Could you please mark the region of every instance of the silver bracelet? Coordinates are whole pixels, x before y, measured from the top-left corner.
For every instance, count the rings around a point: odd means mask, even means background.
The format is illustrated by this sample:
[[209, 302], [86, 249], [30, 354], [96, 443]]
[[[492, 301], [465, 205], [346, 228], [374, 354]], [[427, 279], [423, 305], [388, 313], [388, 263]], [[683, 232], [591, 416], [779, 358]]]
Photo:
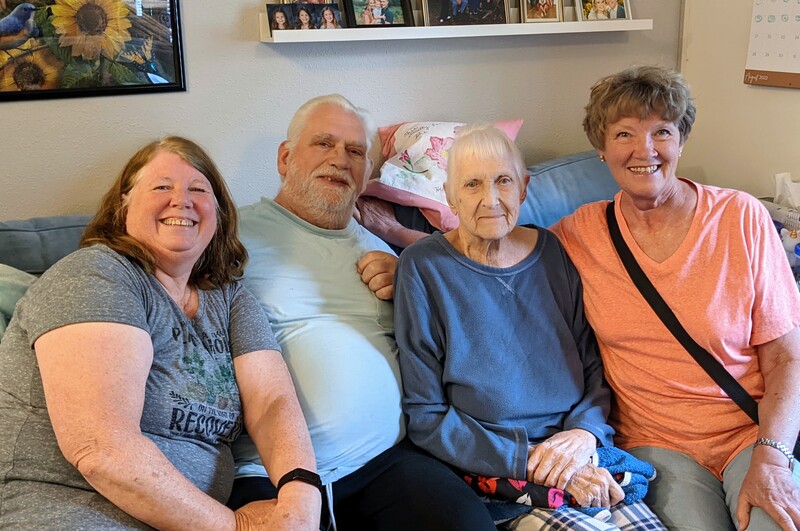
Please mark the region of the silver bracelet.
[[793, 472], [795, 460], [792, 451], [785, 445], [781, 442], [770, 439], [769, 438], [761, 437], [755, 442], [754, 447], [760, 445], [764, 445], [769, 446], [776, 449], [782, 453], [788, 458], [789, 462], [789, 470]]

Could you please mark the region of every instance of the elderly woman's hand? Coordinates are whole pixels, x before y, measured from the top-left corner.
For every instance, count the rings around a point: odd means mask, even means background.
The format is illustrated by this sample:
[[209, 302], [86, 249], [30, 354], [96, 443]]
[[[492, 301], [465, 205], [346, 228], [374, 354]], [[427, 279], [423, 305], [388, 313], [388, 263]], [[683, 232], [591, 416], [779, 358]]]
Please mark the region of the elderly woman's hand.
[[590, 462], [574, 475], [567, 485], [566, 489], [576, 500], [581, 507], [612, 507], [624, 499], [624, 492], [620, 486], [606, 469], [594, 466]]
[[753, 507], [758, 507], [762, 509], [784, 530], [793, 530], [800, 529], [800, 487], [794, 479], [791, 471], [783, 464], [779, 465], [755, 462], [755, 457], [753, 463], [747, 473], [741, 487], [737, 507], [737, 516], [741, 530], [745, 530], [750, 522], [750, 512]]
[[362, 280], [376, 296], [379, 299], [388, 301], [393, 299], [393, 287], [394, 275], [397, 264], [397, 257], [391, 254], [380, 251], [370, 251], [363, 256], [357, 263], [357, 270], [360, 275]]
[[245, 505], [234, 512], [236, 527], [236, 531], [247, 531], [261, 529], [266, 529], [270, 522], [271, 517], [274, 513], [277, 506], [277, 499], [271, 499], [252, 502]]
[[594, 435], [584, 429], [573, 429], [557, 433], [541, 443], [529, 449], [527, 467], [527, 480], [532, 482], [550, 487], [564, 489], [571, 478], [589, 462], [596, 449], [596, 439]]
[[[319, 529], [320, 503], [307, 503], [307, 498], [299, 495], [285, 496], [282, 488], [281, 495], [284, 499], [276, 499], [256, 501], [247, 504], [234, 512], [236, 527], [236, 531], [276, 531], [280, 530], [293, 531], [305, 530], [310, 531], [315, 531]], [[300, 487], [315, 488], [304, 484]]]

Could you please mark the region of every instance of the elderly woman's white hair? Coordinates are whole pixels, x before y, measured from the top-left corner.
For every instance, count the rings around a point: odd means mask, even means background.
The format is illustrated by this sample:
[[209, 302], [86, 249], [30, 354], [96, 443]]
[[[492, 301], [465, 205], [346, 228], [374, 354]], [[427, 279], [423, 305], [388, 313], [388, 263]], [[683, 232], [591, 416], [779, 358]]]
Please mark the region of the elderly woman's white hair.
[[475, 158], [486, 160], [504, 160], [510, 162], [521, 188], [525, 189], [525, 180], [521, 178], [526, 175], [526, 168], [522, 154], [514, 142], [503, 132], [490, 123], [476, 123], [463, 126], [457, 131], [456, 137], [448, 153], [447, 173], [448, 177], [445, 184], [447, 193], [452, 193], [453, 176], [457, 175], [462, 169], [460, 166], [464, 159]]

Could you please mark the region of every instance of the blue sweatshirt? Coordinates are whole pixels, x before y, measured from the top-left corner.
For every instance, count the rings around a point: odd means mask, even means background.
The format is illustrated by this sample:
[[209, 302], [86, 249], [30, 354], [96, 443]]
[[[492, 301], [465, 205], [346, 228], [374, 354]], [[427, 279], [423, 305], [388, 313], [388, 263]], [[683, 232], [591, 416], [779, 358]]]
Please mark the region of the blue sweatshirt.
[[555, 236], [547, 230], [537, 228], [540, 237], [532, 253], [518, 264], [508, 268], [496, 268], [477, 263], [462, 255], [438, 232], [411, 245], [400, 255], [395, 281], [395, 323], [404, 393], [403, 408], [408, 416], [408, 434], [415, 443], [450, 465], [479, 475], [525, 479], [528, 446], [562, 431], [581, 427], [595, 435], [601, 445], [612, 446], [613, 429], [606, 422], [611, 401], [594, 335], [585, 319], [579, 275]]

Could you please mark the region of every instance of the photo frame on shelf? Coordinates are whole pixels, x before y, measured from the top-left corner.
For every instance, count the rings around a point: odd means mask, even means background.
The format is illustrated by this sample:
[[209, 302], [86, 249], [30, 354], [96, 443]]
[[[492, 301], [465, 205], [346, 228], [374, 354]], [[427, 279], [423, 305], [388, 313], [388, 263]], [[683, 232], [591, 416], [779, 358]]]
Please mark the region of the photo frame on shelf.
[[301, 3], [297, 2], [290, 5], [292, 12], [292, 17], [294, 21], [294, 30], [316, 30], [318, 25], [317, 21], [315, 19], [315, 10], [316, 4], [306, 3], [305, 2]]
[[510, 11], [509, 0], [422, 0], [423, 14], [426, 26], [467, 25], [496, 24], [505, 24], [510, 22]]
[[627, 20], [632, 19], [630, 8], [631, 0], [576, 0], [576, 20], [581, 21]]
[[267, 14], [271, 35], [275, 30], [330, 29], [336, 29], [348, 27], [345, 17], [338, 2], [286, 2], [278, 4], [267, 4]]
[[296, 21], [294, 20], [291, 6], [286, 4], [266, 4], [268, 21], [270, 30], [270, 34], [274, 36], [276, 30], [289, 30], [294, 29]]
[[562, 0], [519, 0], [521, 9], [521, 22], [557, 22], [563, 20], [563, 11]]
[[344, 0], [344, 7], [347, 17], [348, 27], [359, 28], [381, 28], [414, 26], [413, 13], [410, 0]]
[[0, 100], [14, 100], [97, 96], [186, 90], [182, 49], [181, 26], [178, 0], [151, 0], [145, 3], [120, 0], [104, 0], [100, 2], [85, 0], [30, 0], [24, 3], [0, 3], [0, 18], [15, 17], [7, 20], [24, 20], [14, 42], [6, 39], [0, 52]]
[[314, 14], [318, 29], [336, 29], [348, 27], [346, 19], [340, 8], [339, 3], [325, 3], [323, 4], [316, 4]]

